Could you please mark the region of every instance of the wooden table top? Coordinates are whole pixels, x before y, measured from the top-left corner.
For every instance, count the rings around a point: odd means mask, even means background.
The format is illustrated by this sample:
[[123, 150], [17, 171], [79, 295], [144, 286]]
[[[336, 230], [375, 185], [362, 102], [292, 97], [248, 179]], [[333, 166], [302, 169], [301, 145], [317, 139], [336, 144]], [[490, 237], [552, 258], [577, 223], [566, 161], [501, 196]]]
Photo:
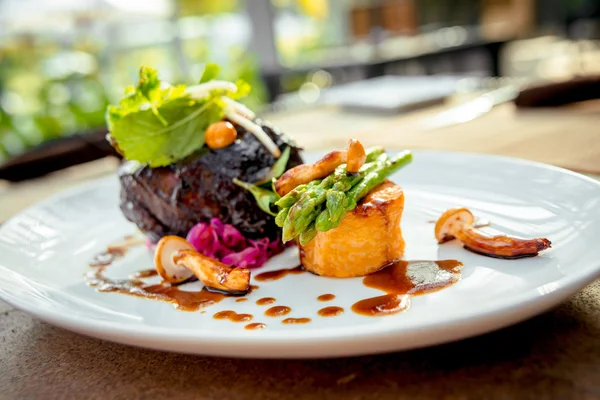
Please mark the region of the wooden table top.
[[[514, 326], [474, 338], [430, 348], [383, 355], [325, 360], [240, 360], [173, 354], [124, 346], [89, 338], [48, 325], [0, 301], [0, 399], [24, 399], [95, 398], [126, 399], [161, 397], [173, 399], [203, 398], [210, 399], [354, 399], [371, 398], [386, 399], [415, 398], [450, 399], [600, 399], [600, 281], [596, 281], [554, 310]], [[591, 176], [600, 179], [600, 137], [600, 109], [593, 106], [519, 114], [508, 104], [477, 120], [432, 132], [422, 133], [416, 128], [420, 119], [436, 111], [429, 110], [401, 117], [367, 116], [326, 108], [269, 116], [270, 120], [295, 137], [305, 149], [342, 147], [349, 137], [357, 137], [369, 144], [381, 143], [396, 147], [451, 149], [510, 155], [547, 162], [581, 171], [597, 172]], [[0, 182], [0, 221], [5, 220], [25, 207], [66, 188], [116, 171], [116, 160], [104, 159], [15, 185]]]

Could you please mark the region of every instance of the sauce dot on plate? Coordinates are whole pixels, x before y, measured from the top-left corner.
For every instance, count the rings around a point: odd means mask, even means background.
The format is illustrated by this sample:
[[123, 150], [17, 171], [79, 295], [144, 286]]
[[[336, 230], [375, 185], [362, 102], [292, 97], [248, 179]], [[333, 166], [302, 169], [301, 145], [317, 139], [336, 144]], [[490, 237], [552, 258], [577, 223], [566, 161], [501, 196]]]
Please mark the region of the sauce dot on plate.
[[264, 329], [266, 326], [266, 324], [262, 323], [251, 323], [245, 326], [246, 331], [247, 330], [255, 330]]
[[266, 297], [258, 300], [256, 302], [257, 305], [261, 306], [273, 304], [276, 300], [275, 298], [270, 297]]
[[311, 322], [311, 319], [309, 318], [287, 318], [282, 321], [283, 324], [305, 324]]
[[266, 310], [264, 314], [267, 316], [271, 317], [275, 317], [282, 316], [289, 314], [291, 312], [291, 308], [286, 306], [275, 306]]
[[335, 306], [329, 306], [331, 307], [326, 307], [318, 311], [318, 315], [324, 317], [332, 317], [337, 316], [343, 314], [344, 310], [343, 308]]
[[331, 294], [324, 294], [317, 297], [317, 300], [323, 302], [331, 301], [331, 300], [335, 299], [335, 295]]

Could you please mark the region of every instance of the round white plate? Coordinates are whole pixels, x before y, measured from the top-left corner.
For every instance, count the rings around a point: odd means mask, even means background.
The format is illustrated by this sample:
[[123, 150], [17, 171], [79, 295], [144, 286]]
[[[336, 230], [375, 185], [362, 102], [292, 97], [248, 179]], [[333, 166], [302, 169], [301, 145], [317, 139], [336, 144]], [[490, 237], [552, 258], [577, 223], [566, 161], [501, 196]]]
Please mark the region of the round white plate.
[[[356, 300], [384, 294], [380, 291], [364, 287], [361, 279], [329, 279], [308, 274], [292, 275], [276, 281], [258, 283], [261, 288], [249, 295], [249, 301], [240, 304], [230, 297], [207, 309], [207, 313], [178, 311], [170, 304], [113, 293], [98, 293], [84, 282], [83, 275], [89, 270], [88, 261], [106, 246], [136, 232], [135, 226], [124, 219], [118, 207], [118, 183], [116, 177], [105, 178], [48, 199], [16, 216], [0, 228], [0, 296], [12, 305], [48, 322], [86, 335], [131, 345], [170, 351], [234, 357], [288, 358], [346, 356], [400, 350], [442, 343], [491, 331], [530, 317], [557, 305], [600, 276], [600, 184], [583, 176], [550, 166], [508, 158], [447, 152], [415, 151], [413, 162], [391, 178], [405, 189], [406, 201], [402, 223], [406, 244], [406, 259], [458, 259], [464, 263], [461, 282], [441, 291], [413, 298], [409, 311], [385, 317], [366, 317], [355, 314], [349, 309]], [[548, 237], [554, 246], [535, 258], [516, 260], [493, 259], [470, 253], [453, 241], [439, 247], [434, 238], [432, 221], [444, 210], [456, 206], [468, 206], [477, 216], [492, 221], [490, 229], [525, 237]], [[125, 278], [129, 273], [153, 266], [151, 256], [143, 245], [108, 268], [108, 276]], [[290, 306], [293, 311], [286, 317], [308, 317], [313, 321], [305, 325], [283, 325], [281, 319], [263, 316], [265, 308], [254, 303], [260, 297], [275, 297], [278, 305]], [[254, 322], [265, 322], [268, 328], [252, 331], [244, 330], [244, 324], [212, 319], [213, 313], [228, 309], [254, 315]], [[291, 249], [286, 253], [273, 258], [261, 271], [297, 266], [297, 250]], [[347, 311], [341, 316], [329, 318], [319, 317], [316, 311], [326, 305], [341, 306]], [[324, 293], [334, 293], [337, 299], [329, 303], [318, 302], [316, 297]], [[322, 154], [308, 153], [304, 159], [313, 161]], [[187, 287], [197, 290], [200, 286], [195, 282]]]

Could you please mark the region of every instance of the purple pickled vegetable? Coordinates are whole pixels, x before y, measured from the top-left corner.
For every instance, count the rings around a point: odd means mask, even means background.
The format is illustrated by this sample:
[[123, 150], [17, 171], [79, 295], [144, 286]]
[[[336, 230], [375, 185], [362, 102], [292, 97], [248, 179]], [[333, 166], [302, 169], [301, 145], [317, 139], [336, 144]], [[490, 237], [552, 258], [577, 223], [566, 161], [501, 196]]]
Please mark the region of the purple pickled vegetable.
[[212, 218], [208, 224], [204, 223], [198, 223], [189, 231], [186, 239], [195, 247], [197, 251], [208, 257], [214, 258], [226, 264], [234, 267], [255, 268], [259, 267], [265, 264], [268, 259], [274, 255], [280, 253], [286, 246], [278, 239], [270, 241], [267, 237], [256, 240], [246, 239], [234, 226], [227, 224], [223, 224], [218, 218]]

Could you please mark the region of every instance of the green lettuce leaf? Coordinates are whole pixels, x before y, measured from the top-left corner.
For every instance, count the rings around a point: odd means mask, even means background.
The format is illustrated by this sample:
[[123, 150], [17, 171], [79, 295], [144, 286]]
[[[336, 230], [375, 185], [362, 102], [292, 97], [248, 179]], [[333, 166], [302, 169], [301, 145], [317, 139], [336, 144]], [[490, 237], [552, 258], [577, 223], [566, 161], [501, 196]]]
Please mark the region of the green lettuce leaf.
[[208, 64], [207, 64], [205, 68], [202, 76], [199, 83], [204, 83], [214, 79], [218, 76], [220, 69], [220, 67], [216, 64], [210, 63]]
[[[172, 86], [160, 80], [157, 70], [145, 66], [140, 69], [138, 85], [127, 88], [123, 99], [116, 105], [110, 105], [107, 110], [107, 122], [111, 144], [127, 159], [154, 167], [165, 166], [188, 156], [205, 145], [204, 134], [209, 125], [222, 119], [225, 105], [219, 98], [224, 95], [238, 98], [241, 91], [249, 91], [247, 84], [241, 83], [239, 89], [235, 94], [220, 90], [216, 90], [204, 99], [193, 99], [186, 93], [186, 85]], [[207, 67], [201, 80], [206, 81], [214, 79], [218, 73], [218, 67]]]

